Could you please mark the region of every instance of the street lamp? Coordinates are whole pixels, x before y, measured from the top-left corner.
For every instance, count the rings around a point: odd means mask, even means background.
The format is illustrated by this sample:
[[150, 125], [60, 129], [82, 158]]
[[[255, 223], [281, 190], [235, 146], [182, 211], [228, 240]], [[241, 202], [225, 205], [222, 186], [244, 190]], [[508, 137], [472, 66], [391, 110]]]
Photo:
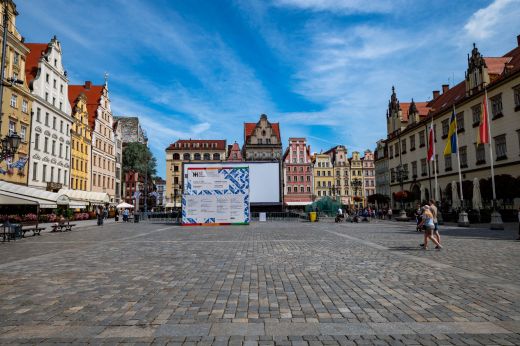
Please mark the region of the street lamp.
[[1, 143], [1, 160], [4, 160], [9, 157], [13, 157], [17, 151], [21, 142], [21, 137], [15, 132], [13, 132], [2, 138]]
[[404, 199], [404, 180], [408, 179], [408, 171], [404, 169], [402, 164], [398, 164], [396, 172], [397, 176], [397, 180], [399, 181], [401, 190], [400, 209], [400, 213], [396, 220], [401, 221], [408, 221], [409, 219], [406, 214], [406, 212], [404, 208], [403, 197]]

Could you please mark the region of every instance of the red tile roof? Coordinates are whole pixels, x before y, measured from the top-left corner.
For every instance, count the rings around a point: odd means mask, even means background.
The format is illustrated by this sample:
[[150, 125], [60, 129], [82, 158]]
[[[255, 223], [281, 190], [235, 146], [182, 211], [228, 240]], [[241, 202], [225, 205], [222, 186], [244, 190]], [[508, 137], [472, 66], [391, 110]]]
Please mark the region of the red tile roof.
[[484, 58], [487, 68], [488, 68], [488, 72], [489, 74], [498, 75], [502, 74], [503, 71], [505, 67], [505, 64], [510, 62], [512, 58], [510, 57], [486, 57]]
[[24, 43], [30, 49], [30, 53], [27, 55], [26, 60], [25, 68], [26, 80], [28, 84], [37, 77], [38, 67], [39, 61], [41, 56], [45, 54], [49, 48], [48, 43]]
[[89, 114], [89, 125], [93, 131], [96, 117], [97, 117], [97, 110], [99, 106], [100, 99], [103, 93], [104, 85], [92, 85], [90, 81], [86, 81], [84, 85], [69, 85], [68, 90], [69, 98], [71, 105], [74, 105], [77, 98], [83, 92], [87, 98], [87, 110]]
[[[204, 149], [221, 150], [226, 150], [226, 140], [189, 140], [177, 140], [176, 142], [169, 145], [166, 150], [191, 150], [200, 151]], [[216, 147], [211, 148], [211, 144], [216, 144]], [[183, 144], [187, 144], [188, 146], [186, 149]], [[207, 143], [209, 147], [203, 147]], [[194, 144], [198, 144], [198, 147], [195, 147]]]
[[[428, 106], [428, 102], [415, 102], [416, 107], [419, 114], [420, 118], [424, 118], [428, 116], [430, 109]], [[400, 103], [400, 108], [402, 112], [403, 123], [408, 121], [409, 114], [409, 110], [411, 103]]]
[[[256, 127], [258, 123], [244, 123], [244, 135], [245, 143], [248, 143], [248, 139], [252, 136]], [[279, 143], [281, 142], [281, 138], [280, 134], [279, 123], [270, 123], [274, 133], [277, 138]]]

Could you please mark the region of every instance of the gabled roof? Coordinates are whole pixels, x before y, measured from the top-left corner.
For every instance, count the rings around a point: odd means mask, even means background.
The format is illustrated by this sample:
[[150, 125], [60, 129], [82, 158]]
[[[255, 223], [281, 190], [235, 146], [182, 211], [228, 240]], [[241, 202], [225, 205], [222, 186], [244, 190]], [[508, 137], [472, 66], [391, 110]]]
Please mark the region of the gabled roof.
[[484, 57], [485, 62], [488, 70], [488, 74], [493, 75], [501, 75], [505, 67], [505, 64], [509, 63], [512, 59], [511, 57]]
[[[414, 102], [417, 110], [419, 114], [420, 118], [424, 118], [428, 116], [430, 109], [428, 106], [428, 102]], [[403, 122], [407, 122], [409, 119], [409, 114], [411, 103], [400, 103], [400, 108], [402, 112], [402, 114]]]
[[74, 105], [77, 98], [81, 93], [84, 93], [87, 99], [87, 109], [89, 116], [89, 126], [94, 130], [94, 125], [97, 114], [97, 108], [99, 107], [100, 101], [103, 91], [104, 85], [92, 85], [90, 81], [86, 81], [84, 85], [69, 85], [68, 90], [69, 98], [71, 105]]
[[27, 84], [31, 84], [29, 83], [36, 78], [38, 71], [38, 66], [40, 58], [48, 52], [49, 46], [47, 43], [24, 43], [30, 50], [30, 51], [26, 58], [25, 71]]
[[[254, 130], [255, 130], [259, 122], [255, 123], [244, 123], [244, 137], [245, 143], [248, 143], [248, 139], [254, 134]], [[279, 123], [272, 123], [268, 121], [272, 128], [273, 132], [277, 138], [279, 142], [280, 143], [281, 143], [281, 139], [280, 132]]]

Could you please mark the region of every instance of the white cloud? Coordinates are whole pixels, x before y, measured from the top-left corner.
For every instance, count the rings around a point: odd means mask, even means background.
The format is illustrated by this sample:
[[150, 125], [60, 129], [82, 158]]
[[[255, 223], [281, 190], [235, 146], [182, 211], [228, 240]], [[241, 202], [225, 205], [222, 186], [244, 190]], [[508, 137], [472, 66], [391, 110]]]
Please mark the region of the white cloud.
[[464, 33], [467, 38], [475, 40], [485, 40], [496, 36], [501, 33], [511, 35], [511, 31], [519, 27], [520, 19], [520, 0], [494, 0], [491, 4], [484, 8], [480, 9], [473, 14], [464, 26]]
[[291, 7], [308, 10], [317, 11], [326, 11], [346, 13], [381, 13], [388, 12], [396, 6], [396, 1], [386, 0], [372, 0], [368, 1], [364, 0], [274, 0], [273, 3], [276, 6]]

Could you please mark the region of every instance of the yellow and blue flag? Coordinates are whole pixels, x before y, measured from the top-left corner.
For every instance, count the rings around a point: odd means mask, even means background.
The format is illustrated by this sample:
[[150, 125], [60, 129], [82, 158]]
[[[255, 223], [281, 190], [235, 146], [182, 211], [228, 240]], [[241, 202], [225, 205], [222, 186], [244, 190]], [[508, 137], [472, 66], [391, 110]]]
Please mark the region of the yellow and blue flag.
[[444, 151], [444, 156], [448, 156], [454, 153], [457, 153], [457, 121], [455, 111], [453, 110], [450, 120], [448, 135], [447, 142]]

